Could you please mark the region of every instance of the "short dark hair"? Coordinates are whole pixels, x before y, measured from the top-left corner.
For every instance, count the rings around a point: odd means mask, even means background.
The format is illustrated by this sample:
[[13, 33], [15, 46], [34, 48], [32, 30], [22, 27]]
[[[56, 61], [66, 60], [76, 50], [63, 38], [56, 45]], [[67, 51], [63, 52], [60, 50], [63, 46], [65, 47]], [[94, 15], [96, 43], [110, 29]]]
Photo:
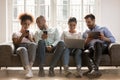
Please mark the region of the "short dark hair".
[[95, 18], [95, 16], [93, 14], [89, 14], [84, 17], [84, 19], [86, 19], [90, 18], [92, 20], [96, 19]]
[[46, 18], [42, 15], [41, 15], [37, 17], [36, 22], [36, 24], [38, 19]]
[[27, 20], [31, 20], [29, 21], [34, 22], [34, 19], [32, 15], [25, 13], [21, 14], [20, 13], [19, 19], [21, 22], [21, 23]]
[[77, 19], [74, 17], [70, 17], [68, 21], [68, 23], [73, 22], [77, 23]]

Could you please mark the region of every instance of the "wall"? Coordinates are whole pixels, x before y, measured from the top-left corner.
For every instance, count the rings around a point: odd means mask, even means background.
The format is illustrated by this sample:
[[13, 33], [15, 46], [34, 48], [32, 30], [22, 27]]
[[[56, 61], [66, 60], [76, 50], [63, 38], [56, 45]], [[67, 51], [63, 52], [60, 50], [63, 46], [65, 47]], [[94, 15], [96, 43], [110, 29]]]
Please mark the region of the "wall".
[[101, 25], [103, 26], [107, 26], [112, 32], [115, 37], [120, 44], [120, 0], [101, 0]]
[[6, 38], [5, 34], [6, 36], [6, 0], [0, 0], [0, 43], [3, 42], [5, 42]]

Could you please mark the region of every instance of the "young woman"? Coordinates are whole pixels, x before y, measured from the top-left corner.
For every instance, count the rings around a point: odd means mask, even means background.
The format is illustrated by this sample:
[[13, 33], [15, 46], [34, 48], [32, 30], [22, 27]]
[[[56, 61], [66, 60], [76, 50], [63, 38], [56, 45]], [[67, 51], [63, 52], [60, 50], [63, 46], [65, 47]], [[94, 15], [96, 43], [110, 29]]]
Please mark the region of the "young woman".
[[[77, 68], [77, 72], [75, 74], [76, 77], [82, 77], [81, 68], [81, 56], [82, 50], [81, 49], [69, 48], [65, 47], [67, 48], [65, 49], [63, 54], [64, 62], [63, 63], [65, 72], [65, 76], [68, 77], [72, 74], [71, 73], [68, 69], [69, 60], [69, 56], [73, 56], [75, 59], [76, 64]], [[76, 30], [77, 21], [75, 17], [71, 17], [68, 21], [69, 29], [68, 31], [64, 31], [62, 34], [62, 40], [66, 39], [64, 38], [76, 39], [80, 39], [81, 37], [81, 36], [80, 32]]]
[[36, 53], [36, 44], [34, 42], [32, 33], [28, 30], [30, 26], [33, 22], [33, 17], [30, 15], [26, 13], [22, 14], [19, 16], [19, 17], [21, 25], [21, 27], [20, 31], [13, 33], [12, 38], [14, 44], [16, 49], [16, 53], [20, 55], [20, 58], [23, 66], [26, 72], [26, 78], [30, 78], [33, 77], [32, 69], [31, 69], [33, 65], [35, 59]]

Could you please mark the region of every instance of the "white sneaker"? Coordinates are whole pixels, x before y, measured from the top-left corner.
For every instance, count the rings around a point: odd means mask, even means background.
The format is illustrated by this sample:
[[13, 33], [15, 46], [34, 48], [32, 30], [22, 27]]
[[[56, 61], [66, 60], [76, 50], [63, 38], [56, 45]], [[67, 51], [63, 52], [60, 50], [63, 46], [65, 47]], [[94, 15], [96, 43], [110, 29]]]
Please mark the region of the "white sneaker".
[[32, 78], [33, 76], [32, 70], [28, 70], [27, 74], [25, 75], [27, 79], [28, 78]]

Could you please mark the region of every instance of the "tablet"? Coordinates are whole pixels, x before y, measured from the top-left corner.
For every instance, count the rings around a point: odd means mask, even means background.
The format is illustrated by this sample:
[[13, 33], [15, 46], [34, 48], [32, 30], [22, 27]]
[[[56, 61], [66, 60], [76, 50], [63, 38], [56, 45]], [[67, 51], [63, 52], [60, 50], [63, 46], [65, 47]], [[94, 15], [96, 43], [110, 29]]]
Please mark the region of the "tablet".
[[89, 36], [94, 39], [99, 39], [100, 34], [101, 33], [97, 31], [95, 32], [88, 32], [88, 36]]

